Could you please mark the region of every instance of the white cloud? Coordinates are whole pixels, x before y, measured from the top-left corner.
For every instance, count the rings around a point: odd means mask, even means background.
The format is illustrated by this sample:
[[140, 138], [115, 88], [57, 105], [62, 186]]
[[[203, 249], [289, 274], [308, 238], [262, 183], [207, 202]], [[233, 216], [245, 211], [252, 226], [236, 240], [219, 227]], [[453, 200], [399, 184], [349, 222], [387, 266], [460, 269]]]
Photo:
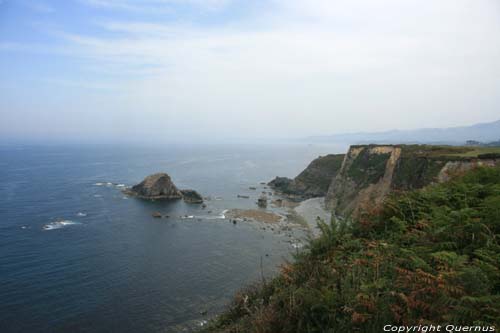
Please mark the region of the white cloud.
[[[413, 0], [383, 0], [379, 1], [273, 0], [269, 10], [237, 22], [205, 26], [196, 23], [163, 23], [119, 21], [110, 19], [98, 22], [103, 34], [89, 35], [64, 33], [65, 52], [81, 60], [83, 68], [96, 80], [95, 84], [85, 81], [86, 86], [101, 87], [102, 74], [118, 77], [116, 84], [104, 84], [118, 91], [104, 103], [98, 103], [115, 118], [117, 110], [128, 115], [132, 125], [140, 124], [145, 128], [155, 128], [161, 124], [163, 129], [185, 133], [190, 131], [209, 136], [217, 126], [218, 135], [269, 135], [290, 136], [361, 130], [374, 130], [401, 127], [446, 126], [489, 120], [498, 115], [500, 80], [500, 15], [498, 3], [487, 0], [446, 0], [425, 2]], [[125, 0], [85, 0], [93, 5], [129, 9], [139, 3]], [[228, 1], [202, 1], [183, 1], [198, 6], [224, 6]], [[182, 2], [178, 0], [148, 0], [147, 4], [158, 6]]]

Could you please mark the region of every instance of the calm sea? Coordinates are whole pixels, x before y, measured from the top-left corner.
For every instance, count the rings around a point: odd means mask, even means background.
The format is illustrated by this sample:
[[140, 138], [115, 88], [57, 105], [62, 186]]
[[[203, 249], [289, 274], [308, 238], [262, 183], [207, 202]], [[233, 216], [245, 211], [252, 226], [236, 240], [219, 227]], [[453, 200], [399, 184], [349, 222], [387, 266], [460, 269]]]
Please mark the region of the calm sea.
[[[223, 218], [224, 210], [232, 208], [256, 208], [255, 200], [263, 186], [259, 182], [268, 181], [277, 175], [294, 176], [319, 155], [342, 151], [341, 147], [306, 145], [180, 145], [145, 147], [135, 146], [75, 146], [0, 146], [0, 332], [173, 332], [191, 329], [223, 309], [237, 290], [261, 278], [261, 257], [264, 274], [268, 277], [295, 250], [282, 234], [276, 234], [251, 223], [233, 224]], [[179, 188], [192, 188], [211, 198], [206, 209], [181, 202], [149, 202], [127, 197], [121, 193], [121, 188], [137, 183], [150, 173], [168, 172]], [[150, 214], [156, 210], [168, 215], [169, 219], [154, 219]], [[250, 195], [251, 199], [238, 199], [237, 194]], [[249, 190], [250, 185], [261, 187], [256, 191]]]

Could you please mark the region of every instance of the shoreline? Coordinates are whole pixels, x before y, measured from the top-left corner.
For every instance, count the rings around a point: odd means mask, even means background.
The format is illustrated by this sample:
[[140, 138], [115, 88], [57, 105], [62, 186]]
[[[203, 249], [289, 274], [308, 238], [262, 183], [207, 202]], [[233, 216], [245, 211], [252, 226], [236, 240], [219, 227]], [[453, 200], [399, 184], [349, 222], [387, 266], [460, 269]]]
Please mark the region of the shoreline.
[[307, 224], [310, 230], [313, 237], [316, 238], [321, 234], [321, 230], [317, 227], [317, 219], [319, 218], [328, 223], [331, 218], [331, 213], [325, 209], [324, 197], [318, 197], [305, 200], [299, 203], [299, 205], [294, 208], [293, 207], [293, 211], [304, 220]]

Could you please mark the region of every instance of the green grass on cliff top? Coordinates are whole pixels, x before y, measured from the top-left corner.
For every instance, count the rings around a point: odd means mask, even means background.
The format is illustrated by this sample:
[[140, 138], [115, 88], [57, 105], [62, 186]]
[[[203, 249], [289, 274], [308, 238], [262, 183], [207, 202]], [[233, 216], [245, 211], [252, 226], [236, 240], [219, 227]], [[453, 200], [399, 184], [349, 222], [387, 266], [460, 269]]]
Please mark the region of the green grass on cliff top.
[[466, 152], [460, 153], [454, 153], [448, 154], [452, 156], [469, 157], [476, 157], [480, 155], [487, 154], [500, 154], [500, 147], [462, 147], [465, 148], [469, 148], [470, 150]]
[[[435, 145], [406, 145], [369, 145], [372, 146], [387, 146], [402, 147], [402, 155], [435, 158], [466, 158], [476, 158], [486, 154], [499, 154], [495, 157], [500, 159], [500, 147], [486, 147], [464, 146]], [[360, 145], [357, 147], [363, 146], [367, 146], [365, 145]]]

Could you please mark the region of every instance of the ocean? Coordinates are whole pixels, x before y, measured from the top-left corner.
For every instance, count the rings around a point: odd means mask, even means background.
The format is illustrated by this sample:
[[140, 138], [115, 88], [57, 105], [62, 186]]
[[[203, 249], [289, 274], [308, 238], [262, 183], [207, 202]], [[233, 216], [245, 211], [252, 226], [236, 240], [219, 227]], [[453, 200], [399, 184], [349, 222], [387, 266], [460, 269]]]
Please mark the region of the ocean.
[[[285, 235], [263, 229], [259, 224], [248, 222], [234, 224], [224, 217], [224, 211], [233, 208], [256, 208], [255, 202], [265, 183], [278, 175], [293, 177], [306, 167], [309, 162], [320, 155], [342, 152], [344, 147], [299, 144], [229, 145], [160, 145], [154, 146], [100, 145], [0, 146], [0, 332], [190, 332], [227, 306], [235, 292], [250, 284], [275, 274], [280, 264], [289, 259], [296, 250]], [[146, 176], [156, 172], [167, 172], [178, 187], [194, 189], [209, 198], [206, 209], [179, 201], [146, 201], [125, 196], [121, 189], [139, 182]], [[156, 210], [171, 217], [156, 220], [151, 214]], [[304, 235], [298, 229], [293, 239], [304, 239]], [[248, 195], [249, 199], [237, 198], [237, 194]]]

